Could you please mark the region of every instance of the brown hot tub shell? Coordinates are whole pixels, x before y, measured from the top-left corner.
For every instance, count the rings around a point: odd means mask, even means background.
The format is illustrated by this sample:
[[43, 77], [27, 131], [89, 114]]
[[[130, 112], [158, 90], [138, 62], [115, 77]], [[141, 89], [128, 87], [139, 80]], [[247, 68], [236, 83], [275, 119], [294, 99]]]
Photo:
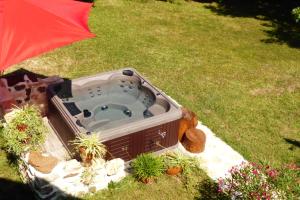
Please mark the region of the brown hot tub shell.
[[[107, 147], [108, 151], [107, 158], [121, 158], [127, 161], [131, 160], [141, 153], [158, 151], [167, 148], [171, 148], [176, 146], [178, 142], [178, 136], [179, 120], [182, 114], [179, 106], [171, 99], [161, 91], [152, 85], [137, 72], [133, 69], [123, 69], [115, 71], [104, 73], [92, 76], [72, 80], [70, 86], [71, 93], [76, 94], [79, 90], [85, 91], [86, 87], [96, 83], [102, 85], [106, 84], [105, 80], [113, 79], [121, 82], [125, 78], [143, 86], [147, 91], [148, 96], [153, 95], [153, 100], [145, 104], [145, 108], [151, 112], [151, 117], [137, 118], [132, 117], [122, 119], [120, 125], [111, 127], [109, 126], [103, 128], [95, 131], [99, 138]], [[48, 118], [52, 127], [70, 152], [72, 152], [72, 147], [68, 142], [81, 133], [90, 133], [90, 127], [96, 127], [98, 126], [81, 125], [86, 121], [82, 113], [73, 114], [65, 105], [64, 99], [57, 94], [55, 90], [56, 86], [50, 87], [49, 91], [51, 96], [49, 114]], [[82, 111], [83, 105], [89, 107], [90, 103], [74, 102], [78, 110]], [[130, 71], [134, 74], [130, 76], [122, 74], [126, 70]], [[115, 93], [118, 93], [118, 89], [109, 89]], [[144, 94], [139, 94], [135, 96], [138, 98]], [[93, 118], [93, 112], [91, 116], [87, 117]], [[100, 116], [106, 113], [102, 112]], [[102, 102], [98, 102], [100, 106]], [[130, 104], [127, 105], [130, 109]], [[133, 106], [138, 107], [138, 105]]]

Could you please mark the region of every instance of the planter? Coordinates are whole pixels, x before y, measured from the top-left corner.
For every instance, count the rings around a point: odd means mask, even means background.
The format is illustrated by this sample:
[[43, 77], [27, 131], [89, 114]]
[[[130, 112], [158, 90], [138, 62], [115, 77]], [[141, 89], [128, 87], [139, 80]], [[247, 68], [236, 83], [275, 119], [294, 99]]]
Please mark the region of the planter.
[[92, 162], [93, 158], [92, 154], [87, 154], [85, 148], [81, 147], [79, 149], [80, 157], [84, 165], [85, 166], [87, 167], [92, 165]]
[[142, 181], [140, 182], [143, 182], [145, 184], [150, 184], [154, 183], [154, 178], [145, 178], [140, 180]]
[[173, 166], [175, 167], [171, 167], [167, 169], [166, 173], [169, 175], [175, 176], [176, 175], [182, 172], [182, 168], [179, 166]]

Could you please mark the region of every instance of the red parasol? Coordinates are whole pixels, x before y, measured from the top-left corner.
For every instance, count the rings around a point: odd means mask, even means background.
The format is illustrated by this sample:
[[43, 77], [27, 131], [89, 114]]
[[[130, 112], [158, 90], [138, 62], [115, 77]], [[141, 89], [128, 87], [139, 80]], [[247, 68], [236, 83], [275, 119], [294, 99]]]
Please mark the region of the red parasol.
[[0, 72], [12, 65], [39, 54], [61, 46], [69, 44], [73, 42], [96, 36], [90, 32], [87, 24], [89, 12], [92, 4], [71, 0], [0, 0]]

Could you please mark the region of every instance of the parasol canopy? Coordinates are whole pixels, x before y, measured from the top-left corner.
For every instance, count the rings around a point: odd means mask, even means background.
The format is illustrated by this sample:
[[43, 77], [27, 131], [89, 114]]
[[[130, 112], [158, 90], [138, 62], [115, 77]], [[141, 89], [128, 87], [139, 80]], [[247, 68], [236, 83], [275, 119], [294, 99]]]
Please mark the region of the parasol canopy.
[[91, 3], [86, 3], [73, 0], [0, 0], [0, 72], [12, 65], [34, 56], [53, 49], [59, 47], [84, 39], [96, 36], [90, 32], [87, 24], [89, 11], [92, 5]]

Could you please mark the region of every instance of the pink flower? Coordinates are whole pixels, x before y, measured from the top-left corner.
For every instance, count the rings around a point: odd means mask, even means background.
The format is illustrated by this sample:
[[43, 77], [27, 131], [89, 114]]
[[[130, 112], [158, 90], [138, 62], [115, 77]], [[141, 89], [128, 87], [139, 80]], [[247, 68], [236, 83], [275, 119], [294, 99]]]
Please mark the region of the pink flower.
[[287, 168], [293, 170], [300, 170], [300, 167], [298, 166], [296, 165], [298, 164], [292, 163], [288, 165], [287, 164]]
[[268, 176], [272, 178], [277, 178], [275, 177], [279, 174], [278, 173], [277, 171], [273, 169], [274, 170], [271, 170], [267, 172]]
[[219, 187], [218, 189], [218, 193], [222, 193], [223, 192], [222, 188]]
[[252, 169], [252, 173], [255, 175], [258, 175], [258, 171], [255, 169], [253, 171]]

